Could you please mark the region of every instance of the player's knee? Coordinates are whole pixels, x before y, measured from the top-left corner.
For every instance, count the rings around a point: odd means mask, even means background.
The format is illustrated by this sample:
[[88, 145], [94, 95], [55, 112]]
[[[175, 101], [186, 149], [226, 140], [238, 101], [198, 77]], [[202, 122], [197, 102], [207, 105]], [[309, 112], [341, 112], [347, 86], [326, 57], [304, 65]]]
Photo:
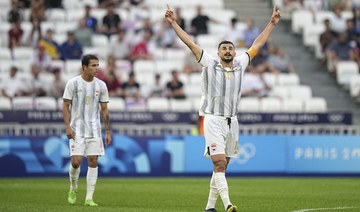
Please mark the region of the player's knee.
[[92, 168], [96, 168], [98, 165], [97, 161], [97, 157], [88, 157], [88, 166]]
[[225, 172], [227, 164], [227, 161], [223, 160], [218, 160], [213, 162], [214, 166], [214, 171], [217, 172]]

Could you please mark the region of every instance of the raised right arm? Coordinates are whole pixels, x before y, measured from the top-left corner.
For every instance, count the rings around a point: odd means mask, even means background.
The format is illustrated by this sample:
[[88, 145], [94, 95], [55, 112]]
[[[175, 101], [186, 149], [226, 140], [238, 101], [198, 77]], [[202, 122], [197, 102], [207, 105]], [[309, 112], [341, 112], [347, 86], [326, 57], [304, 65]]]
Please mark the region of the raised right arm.
[[187, 45], [194, 55], [197, 61], [199, 61], [201, 57], [202, 51], [202, 50], [192, 39], [177, 23], [176, 20], [176, 18], [173, 12], [169, 7], [167, 4], [167, 9], [165, 15], [166, 20], [168, 21], [176, 33], [179, 38], [183, 41], [183, 43]]

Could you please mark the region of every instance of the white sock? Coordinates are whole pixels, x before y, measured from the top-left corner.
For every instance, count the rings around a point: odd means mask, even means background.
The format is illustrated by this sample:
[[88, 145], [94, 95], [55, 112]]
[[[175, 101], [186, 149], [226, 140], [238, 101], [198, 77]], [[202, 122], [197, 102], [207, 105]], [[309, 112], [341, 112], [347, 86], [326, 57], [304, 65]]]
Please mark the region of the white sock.
[[70, 162], [69, 171], [70, 187], [70, 189], [75, 190], [77, 190], [78, 185], [78, 181], [80, 172], [80, 167], [76, 168], [78, 169], [73, 168], [72, 164]]
[[219, 193], [215, 183], [214, 173], [215, 174], [214, 172], [213, 172], [210, 183], [210, 188], [208, 200], [207, 204], [205, 209], [215, 208], [215, 206], [217, 199], [219, 195]]
[[87, 178], [87, 185], [86, 200], [92, 200], [93, 198], [93, 194], [95, 189], [96, 183], [98, 176], [98, 167], [94, 168], [88, 167]]
[[228, 185], [225, 177], [225, 173], [221, 172], [218, 172], [214, 174], [215, 182], [217, 188], [223, 203], [225, 208], [226, 209], [228, 205], [232, 205], [230, 201], [228, 189]]

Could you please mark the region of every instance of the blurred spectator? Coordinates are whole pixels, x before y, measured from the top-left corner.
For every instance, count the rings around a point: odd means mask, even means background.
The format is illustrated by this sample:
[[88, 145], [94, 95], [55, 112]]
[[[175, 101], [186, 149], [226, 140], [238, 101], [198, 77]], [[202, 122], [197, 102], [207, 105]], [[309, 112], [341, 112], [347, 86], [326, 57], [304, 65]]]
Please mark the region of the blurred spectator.
[[328, 67], [333, 74], [336, 74], [336, 64], [340, 61], [354, 60], [355, 56], [353, 51], [351, 47], [348, 43], [346, 39], [346, 35], [342, 32], [337, 39], [337, 41], [332, 44], [329, 48], [326, 54], [327, 54], [328, 63]]
[[12, 49], [16, 47], [18, 47], [22, 45], [21, 43], [24, 32], [21, 27], [21, 21], [19, 18], [12, 26], [8, 32], [9, 44], [9, 48]]
[[349, 10], [351, 7], [351, 1], [347, 0], [327, 0], [329, 4], [330, 9], [333, 11], [337, 10], [338, 9], [342, 11], [347, 10]]
[[350, 43], [351, 46], [355, 46], [357, 34], [355, 30], [354, 23], [352, 19], [348, 19], [347, 21], [346, 19], [346, 29], [345, 31], [347, 42]]
[[275, 69], [281, 72], [282, 73], [295, 73], [295, 70], [292, 64], [289, 59], [285, 54], [283, 49], [278, 46], [274, 46], [273, 49], [272, 53], [268, 58], [267, 60], [270, 65]]
[[356, 33], [358, 33], [359, 35], [360, 31], [360, 7], [356, 8], [354, 8], [353, 11], [353, 22]]
[[62, 0], [50, 0], [52, 1], [46, 0], [45, 3], [45, 7], [50, 9], [53, 8], [63, 8], [62, 4]]
[[44, 0], [32, 0], [31, 3], [30, 15], [30, 19], [29, 20], [31, 21], [36, 18], [37, 19], [42, 21], [46, 20], [45, 13], [45, 7]]
[[170, 25], [169, 22], [164, 19], [162, 23], [162, 25], [160, 29], [156, 34], [156, 38], [158, 46], [164, 48], [173, 48], [177, 47], [176, 43], [177, 37], [176, 33]]
[[330, 45], [335, 41], [338, 35], [338, 33], [334, 31], [330, 28], [330, 21], [329, 19], [325, 19], [324, 22], [325, 30], [324, 32], [320, 34], [320, 43], [322, 51], [325, 52], [329, 46]]
[[47, 30], [44, 37], [41, 38], [39, 42], [39, 45], [41, 45], [45, 47], [45, 51], [47, 54], [51, 56], [51, 58], [55, 60], [60, 58], [60, 51], [61, 53], [60, 47], [57, 42], [53, 39], [53, 30], [51, 29], [47, 29]]
[[21, 96], [24, 89], [24, 82], [20, 78], [18, 75], [18, 68], [14, 66], [11, 66], [9, 72], [9, 77], [3, 80], [3, 81], [1, 84], [1, 91], [3, 96], [12, 99], [13, 97], [20, 96]]
[[243, 88], [241, 95], [243, 97], [264, 97], [268, 96], [268, 95], [271, 90], [270, 83], [269, 84], [266, 80], [265, 75], [266, 70], [264, 69], [253, 68], [249, 66], [249, 71], [244, 76], [243, 82], [242, 85], [242, 90]]
[[202, 14], [202, 7], [201, 5], [197, 5], [196, 9], [197, 13], [195, 17], [191, 20], [191, 34], [195, 36], [201, 34], [208, 34], [208, 23], [210, 20], [211, 19], [207, 16]]
[[93, 32], [96, 33], [99, 31], [98, 28], [98, 22], [96, 18], [92, 16], [91, 15], [91, 9], [92, 9], [90, 5], [86, 4], [84, 10], [85, 8], [85, 15], [83, 19], [84, 19], [87, 27], [91, 29], [92, 29]]
[[122, 94], [123, 98], [132, 98], [139, 99], [140, 97], [140, 85], [136, 80], [135, 74], [136, 73], [133, 72], [129, 73], [128, 81], [124, 82], [122, 85], [122, 89], [123, 93]]
[[293, 12], [302, 8], [301, 1], [302, 0], [283, 0], [284, 7], [282, 16], [283, 16], [285, 20], [290, 20], [292, 12]]
[[175, 10], [176, 21], [181, 28], [185, 31], [187, 31], [186, 29], [185, 20], [182, 16], [181, 12], [181, 8], [180, 7], [176, 7]]
[[253, 42], [260, 33], [260, 28], [256, 26], [255, 27], [254, 20], [250, 18], [249, 17], [246, 21], [247, 28], [244, 31], [244, 40], [245, 46], [246, 48], [250, 48], [253, 43]]
[[31, 0], [18, 0], [18, 4], [19, 8], [24, 9], [30, 8], [31, 4]]
[[102, 29], [102, 33], [103, 33], [109, 37], [117, 32], [120, 28], [121, 20], [119, 15], [115, 13], [115, 6], [113, 3], [109, 3], [107, 6], [107, 14], [103, 17], [102, 24], [103, 24]]
[[129, 59], [130, 57], [130, 44], [128, 40], [126, 38], [126, 33], [124, 30], [120, 30], [117, 32], [116, 39], [112, 40], [110, 47], [110, 53], [117, 59], [123, 60], [125, 59]]
[[35, 48], [33, 59], [33, 64], [38, 67], [42, 70], [44, 71], [48, 71], [50, 67], [51, 61], [52, 60], [50, 56], [45, 52], [45, 47], [41, 45], [40, 44], [36, 50]]
[[116, 75], [114, 70], [109, 70], [104, 81], [106, 84], [109, 92], [109, 96], [116, 97], [118, 97], [122, 95], [121, 84], [121, 83], [118, 79]]
[[342, 18], [341, 13], [341, 9], [337, 8], [336, 7], [335, 12], [334, 10], [335, 15], [331, 20], [331, 29], [336, 32], [338, 33], [342, 33], [345, 32], [346, 28], [346, 20]]
[[155, 77], [155, 84], [150, 88], [150, 92], [149, 96], [150, 98], [153, 97], [164, 97], [164, 93], [165, 91], [164, 87], [161, 82], [161, 76], [160, 74], [156, 74]]
[[32, 47], [36, 48], [37, 47], [40, 40], [42, 36], [41, 31], [41, 24], [39, 19], [34, 18], [32, 21], [32, 27], [31, 31], [27, 40], [27, 44]]
[[19, 20], [23, 20], [22, 16], [19, 9], [18, 2], [13, 0], [11, 2], [11, 6], [10, 10], [7, 15], [7, 19], [9, 23], [14, 24]]
[[78, 28], [75, 29], [74, 32], [75, 39], [79, 42], [82, 47], [87, 47], [92, 46], [92, 41], [91, 41], [93, 33], [92, 29], [88, 28], [86, 25], [85, 19], [80, 19], [79, 21]]
[[200, 73], [202, 69], [202, 66], [198, 63], [194, 57], [193, 53], [189, 52], [187, 52], [185, 57], [184, 60], [184, 73], [188, 74], [195, 73]]
[[74, 33], [75, 32], [69, 31], [67, 34], [67, 40], [62, 44], [61, 49], [61, 58], [62, 60], [81, 59], [82, 53], [83, 53], [81, 45], [79, 44], [75, 38]]
[[121, 80], [122, 72], [121, 68], [118, 67], [116, 63], [116, 58], [111, 54], [110, 53], [107, 57], [106, 62], [105, 73], [107, 74], [111, 72], [114, 72], [117, 78], [117, 79]]
[[179, 80], [178, 72], [175, 70], [173, 71], [172, 72], [172, 77], [171, 81], [170, 81], [166, 84], [167, 92], [167, 97], [170, 98], [178, 99], [182, 99], [186, 98], [183, 87], [184, 87], [183, 83]]
[[63, 94], [66, 84], [66, 82], [62, 79], [61, 75], [61, 71], [60, 69], [56, 67], [57, 68], [53, 68], [52, 72], [54, 76], [54, 80], [51, 84], [49, 91], [49, 95], [56, 98], [61, 98]]
[[143, 0], [129, 0], [130, 4], [136, 6], [141, 4], [145, 1]]
[[28, 96], [34, 96], [38, 97], [41, 96], [45, 96], [47, 95], [48, 85], [49, 82], [46, 82], [40, 78], [41, 70], [38, 66], [33, 64], [31, 67], [31, 78], [27, 83], [27, 87], [25, 95]]
[[237, 25], [238, 22], [237, 18], [232, 18], [231, 21], [230, 25], [226, 28], [223, 34], [223, 40], [227, 40], [233, 42], [236, 47], [240, 47], [241, 48], [245, 47], [243, 40], [244, 38], [244, 34], [243, 30], [238, 28]]
[[153, 58], [153, 54], [155, 49], [155, 45], [153, 41], [152, 40], [152, 35], [153, 35], [152, 31], [147, 29], [147, 30], [144, 31], [143, 40], [137, 43], [133, 48], [130, 55], [131, 55], [131, 60], [137, 60], [139, 59], [150, 60]]

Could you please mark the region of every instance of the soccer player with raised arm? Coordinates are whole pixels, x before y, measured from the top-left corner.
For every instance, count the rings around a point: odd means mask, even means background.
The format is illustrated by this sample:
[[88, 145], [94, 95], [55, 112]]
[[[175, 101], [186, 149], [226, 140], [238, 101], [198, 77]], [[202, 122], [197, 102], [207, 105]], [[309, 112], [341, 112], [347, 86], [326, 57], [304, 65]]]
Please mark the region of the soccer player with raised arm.
[[88, 168], [87, 173], [87, 186], [84, 206], [99, 206], [93, 200], [93, 196], [98, 176], [98, 157], [104, 154], [104, 147], [102, 137], [100, 118], [101, 111], [106, 133], [105, 140], [105, 145], [108, 146], [111, 142], [111, 137], [109, 115], [107, 104], [109, 100], [108, 90], [104, 82], [95, 77], [99, 67], [99, 59], [94, 55], [89, 54], [82, 57], [82, 71], [81, 75], [74, 77], [68, 81], [63, 95], [63, 115], [67, 138], [68, 136], [71, 161], [69, 168], [70, 188], [68, 195], [68, 202], [75, 205], [77, 196], [79, 173], [80, 175], [80, 167], [83, 157], [87, 157]]
[[216, 212], [215, 205], [218, 196], [220, 195], [226, 212], [233, 212], [238, 211], [237, 207], [230, 201], [228, 185], [225, 175], [226, 169], [231, 157], [236, 157], [238, 153], [238, 135], [239, 129], [237, 117], [237, 106], [239, 102], [241, 94], [241, 85], [245, 70], [250, 61], [254, 58], [259, 50], [267, 41], [272, 31], [281, 18], [280, 11], [274, 7], [270, 21], [258, 37], [254, 41], [251, 47], [244, 53], [237, 56], [233, 42], [227, 41], [223, 41], [218, 44], [218, 54], [219, 59], [212, 56], [196, 44], [188, 34], [177, 24], [175, 15], [168, 5], [165, 15], [166, 20], [170, 23], [179, 38], [187, 45], [194, 55], [196, 60], [203, 66], [202, 73], [202, 95], [199, 114], [204, 117], [204, 134], [206, 142], [204, 155], [211, 158], [213, 165], [213, 172], [210, 184], [210, 190], [205, 212]]

